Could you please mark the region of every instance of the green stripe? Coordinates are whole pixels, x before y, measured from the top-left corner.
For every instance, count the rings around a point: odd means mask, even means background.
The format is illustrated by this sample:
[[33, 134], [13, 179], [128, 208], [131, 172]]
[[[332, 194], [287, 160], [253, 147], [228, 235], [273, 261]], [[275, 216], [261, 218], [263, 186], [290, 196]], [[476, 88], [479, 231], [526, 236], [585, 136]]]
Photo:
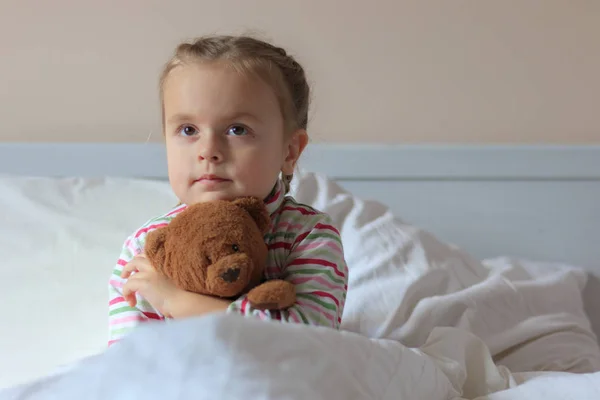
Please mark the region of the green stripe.
[[296, 232], [278, 231], [274, 233], [269, 233], [264, 236], [265, 240], [271, 240], [282, 237], [285, 239], [291, 239], [295, 238], [298, 234]]
[[300, 316], [302, 320], [305, 324], [308, 324], [309, 322], [305, 315], [304, 314], [300, 309], [296, 308], [296, 310]]
[[[281, 232], [279, 231], [274, 233], [269, 233], [264, 236], [265, 240], [282, 239], [293, 239], [301, 235], [296, 232], [286, 232], [288, 231]], [[322, 238], [326, 237], [337, 241], [341, 244], [340, 238], [337, 234], [333, 233], [311, 233], [304, 239], [313, 239]]]
[[[326, 247], [317, 247], [317, 248], [310, 250], [310, 258], [321, 258], [329, 260], [331, 255], [332, 255], [332, 251], [330, 248]], [[302, 253], [300, 254], [304, 254], [306, 253]]]
[[132, 327], [123, 327], [125, 328], [120, 328], [112, 330], [111, 329], [111, 334], [114, 335], [118, 335], [126, 333], [132, 330]]
[[299, 207], [301, 207], [307, 210], [312, 212], [319, 213], [319, 211], [312, 207], [306, 204], [297, 202], [294, 198], [290, 198], [290, 202], [296, 206]]
[[115, 268], [112, 272], [112, 274], [119, 277], [121, 276], [121, 271], [123, 271], [117, 268]]
[[322, 314], [312, 310], [309, 310], [311, 316], [317, 325], [323, 325], [327, 326], [331, 324], [331, 322]]
[[311, 240], [323, 238], [326, 238], [334, 240], [341, 246], [342, 244], [341, 240], [338, 235], [334, 234], [326, 233], [311, 233], [305, 238]]
[[125, 306], [109, 311], [109, 316], [111, 316], [122, 313], [130, 311], [137, 311], [137, 310], [129, 306]]
[[327, 291], [332, 289], [327, 288], [323, 288], [323, 286], [313, 284], [309, 282], [307, 282], [300, 284], [296, 285], [296, 291], [299, 292], [307, 293], [313, 291]]
[[[284, 211], [285, 214], [289, 213], [293, 213], [294, 217], [290, 218], [286, 215], [285, 222], [287, 222], [291, 224], [295, 224], [301, 222], [302, 222], [302, 225], [306, 225], [309, 221], [306, 221], [307, 217], [314, 217], [310, 219], [314, 219], [315, 216], [308, 216], [296, 211]], [[277, 222], [278, 224], [279, 222], [279, 218]], [[277, 224], [274, 225], [277, 226]]]
[[133, 257], [133, 254], [131, 250], [127, 247], [124, 247], [122, 252], [120, 258], [125, 260], [129, 259], [130, 261]]
[[[275, 240], [279, 241], [284, 240], [291, 244], [292, 240], [289, 239], [295, 239], [298, 235], [297, 233], [281, 232], [277, 232], [273, 234], [266, 234], [264, 237], [265, 241], [270, 241]], [[342, 247], [342, 242], [339, 236], [335, 234], [329, 233], [310, 233], [304, 240], [308, 240], [323, 239], [325, 238], [333, 240], [336, 242]]]
[[[170, 222], [174, 217], [175, 216], [170, 216], [162, 215], [164, 216], [157, 217], [150, 220], [140, 229], [144, 229], [149, 227], [149, 226], [162, 223], [170, 223]], [[174, 209], [172, 209], [170, 212], [174, 211]]]
[[296, 266], [292, 266], [287, 268], [287, 272], [291, 275], [295, 274], [302, 275], [314, 275], [323, 274], [327, 275], [328, 279], [333, 282], [342, 285], [346, 283], [342, 279], [333, 276], [329, 270], [317, 269], [308, 269], [304, 268], [296, 270], [292, 268]]
[[138, 301], [138, 304], [139, 308], [143, 308], [151, 310], [155, 309], [154, 308], [147, 300], [143, 299], [142, 299]]
[[314, 295], [307, 294], [303, 293], [298, 293], [296, 297], [300, 297], [318, 304], [327, 309], [335, 312], [337, 310], [336, 306], [325, 302], [319, 299], [314, 297]]

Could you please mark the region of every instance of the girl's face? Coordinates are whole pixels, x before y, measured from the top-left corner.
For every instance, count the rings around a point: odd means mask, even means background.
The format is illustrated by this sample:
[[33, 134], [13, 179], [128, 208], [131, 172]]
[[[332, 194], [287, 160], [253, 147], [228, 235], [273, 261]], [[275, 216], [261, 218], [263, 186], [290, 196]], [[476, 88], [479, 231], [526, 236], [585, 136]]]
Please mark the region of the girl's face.
[[273, 188], [280, 171], [291, 174], [297, 160], [307, 142], [307, 134], [302, 129], [288, 136], [284, 135], [284, 122], [277, 98], [270, 86], [261, 80], [249, 78], [219, 64], [199, 64], [193, 65], [181, 65], [172, 70], [164, 83], [163, 100], [169, 181], [180, 202], [190, 205], [196, 203], [219, 199], [229, 200], [242, 196], [255, 196], [265, 199]]

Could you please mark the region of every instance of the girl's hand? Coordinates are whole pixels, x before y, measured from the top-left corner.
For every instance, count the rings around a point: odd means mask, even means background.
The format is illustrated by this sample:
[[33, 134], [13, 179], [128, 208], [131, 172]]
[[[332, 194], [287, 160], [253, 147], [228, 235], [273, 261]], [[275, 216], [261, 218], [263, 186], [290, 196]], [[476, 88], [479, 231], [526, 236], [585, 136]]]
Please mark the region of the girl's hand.
[[136, 293], [138, 293], [151, 304], [154, 308], [167, 317], [171, 317], [171, 312], [169, 305], [183, 290], [177, 287], [166, 277], [157, 271], [142, 253], [128, 263], [122, 270], [121, 277], [128, 280], [123, 287], [123, 296], [132, 308], [137, 304]]

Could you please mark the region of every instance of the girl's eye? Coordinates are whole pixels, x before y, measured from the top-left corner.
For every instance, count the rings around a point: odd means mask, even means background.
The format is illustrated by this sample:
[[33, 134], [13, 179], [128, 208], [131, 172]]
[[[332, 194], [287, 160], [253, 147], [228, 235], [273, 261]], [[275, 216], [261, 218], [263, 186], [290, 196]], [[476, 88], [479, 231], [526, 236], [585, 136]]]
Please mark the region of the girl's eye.
[[243, 126], [239, 125], [235, 125], [235, 126], [230, 127], [227, 132], [231, 135], [234, 136], [242, 136], [248, 134], [248, 133], [247, 129]]
[[179, 133], [184, 136], [192, 136], [198, 133], [195, 127], [189, 125], [185, 125], [180, 128]]

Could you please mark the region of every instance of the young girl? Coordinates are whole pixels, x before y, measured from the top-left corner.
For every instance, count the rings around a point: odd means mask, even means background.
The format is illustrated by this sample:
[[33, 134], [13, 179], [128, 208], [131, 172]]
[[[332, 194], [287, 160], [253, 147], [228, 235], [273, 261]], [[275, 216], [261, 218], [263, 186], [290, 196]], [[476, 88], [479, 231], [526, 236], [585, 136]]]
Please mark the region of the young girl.
[[[266, 320], [317, 325], [339, 328], [347, 291], [347, 272], [340, 235], [327, 215], [297, 202], [287, 194], [295, 166], [308, 141], [306, 129], [309, 100], [309, 87], [302, 67], [282, 49], [249, 37], [217, 36], [202, 38], [190, 44], [181, 44], [163, 71], [160, 81], [162, 112], [170, 185], [182, 204], [162, 215], [150, 220], [127, 239], [109, 282], [109, 344], [115, 343], [141, 321], [198, 316], [213, 312], [228, 312]], [[190, 204], [218, 199], [233, 199], [240, 196], [257, 196], [264, 199], [272, 220], [271, 230], [264, 236], [269, 250], [266, 278], [286, 279], [296, 285], [297, 303], [285, 311], [254, 310], [243, 296], [233, 302], [180, 290], [156, 270], [143, 255], [145, 238], [150, 231], [165, 226]]]

